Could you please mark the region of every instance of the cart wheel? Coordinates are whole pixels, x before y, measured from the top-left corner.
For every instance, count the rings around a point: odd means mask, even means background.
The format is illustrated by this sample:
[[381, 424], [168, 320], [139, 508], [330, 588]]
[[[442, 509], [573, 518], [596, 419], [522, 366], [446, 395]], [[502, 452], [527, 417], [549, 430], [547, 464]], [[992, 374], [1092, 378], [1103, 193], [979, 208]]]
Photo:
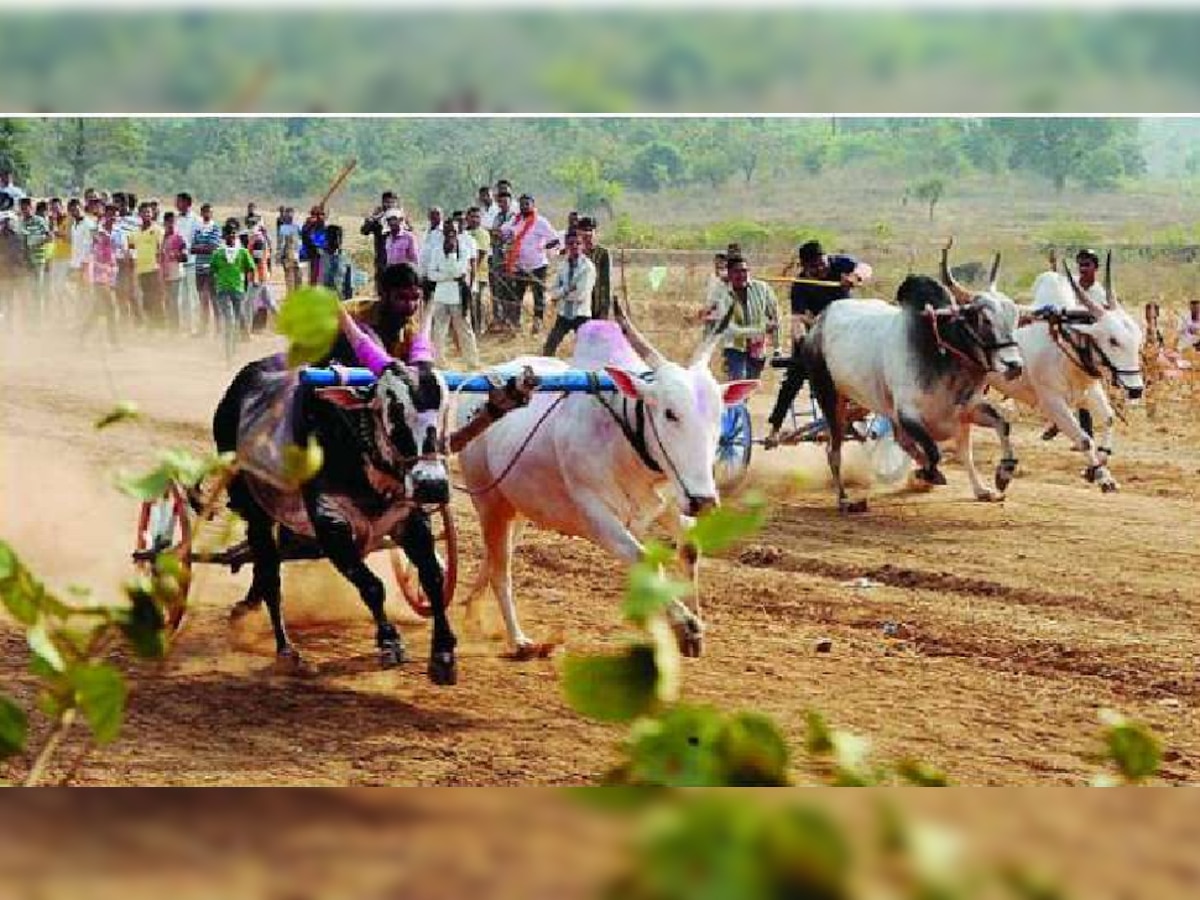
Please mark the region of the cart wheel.
[[172, 483], [161, 497], [151, 501], [144, 501], [141, 506], [136, 534], [134, 560], [139, 572], [149, 576], [153, 571], [153, 560], [159, 553], [172, 552], [181, 566], [180, 591], [178, 598], [166, 611], [166, 624], [169, 637], [177, 633], [184, 620], [192, 573], [192, 530], [191, 515], [185, 495], [178, 485]]
[[724, 409], [721, 422], [721, 432], [718, 444], [714, 469], [714, 474], [719, 488], [726, 488], [737, 484], [748, 472], [753, 447], [751, 418], [746, 404], [738, 404]]
[[[457, 585], [458, 545], [456, 525], [449, 504], [440, 507], [431, 518], [438, 558], [443, 568], [443, 590], [444, 602], [447, 607], [452, 603]], [[400, 548], [392, 548], [389, 552], [395, 578], [405, 600], [415, 613], [423, 617], [432, 616], [432, 606], [420, 585], [416, 570]]]

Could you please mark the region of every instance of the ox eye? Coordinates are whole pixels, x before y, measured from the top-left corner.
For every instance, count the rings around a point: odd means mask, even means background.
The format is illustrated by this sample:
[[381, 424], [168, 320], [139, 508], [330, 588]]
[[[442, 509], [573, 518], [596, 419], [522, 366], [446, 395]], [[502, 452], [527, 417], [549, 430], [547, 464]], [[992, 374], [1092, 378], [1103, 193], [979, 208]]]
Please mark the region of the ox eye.
[[664, 414], [667, 421], [672, 422], [678, 422], [679, 418], [677, 414], [673, 410], [668, 408]]
[[1115, 337], [1110, 339], [1110, 345], [1115, 348], [1120, 346], [1119, 341]]

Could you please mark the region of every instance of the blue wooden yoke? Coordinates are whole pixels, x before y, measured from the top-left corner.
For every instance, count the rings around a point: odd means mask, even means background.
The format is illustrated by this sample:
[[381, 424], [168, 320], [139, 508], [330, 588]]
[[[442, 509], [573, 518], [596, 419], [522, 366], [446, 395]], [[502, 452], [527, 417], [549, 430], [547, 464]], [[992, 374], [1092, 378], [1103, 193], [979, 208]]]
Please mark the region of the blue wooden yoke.
[[[608, 373], [570, 370], [565, 372], [543, 374], [539, 376], [538, 392], [562, 392], [573, 393], [615, 390], [615, 385]], [[443, 372], [443, 376], [450, 390], [468, 393], [487, 393], [492, 386], [484, 375]], [[301, 371], [301, 382], [308, 385], [320, 387], [339, 385], [337, 374], [330, 368], [307, 367]], [[346, 386], [369, 386], [377, 379], [368, 368], [345, 368]]]

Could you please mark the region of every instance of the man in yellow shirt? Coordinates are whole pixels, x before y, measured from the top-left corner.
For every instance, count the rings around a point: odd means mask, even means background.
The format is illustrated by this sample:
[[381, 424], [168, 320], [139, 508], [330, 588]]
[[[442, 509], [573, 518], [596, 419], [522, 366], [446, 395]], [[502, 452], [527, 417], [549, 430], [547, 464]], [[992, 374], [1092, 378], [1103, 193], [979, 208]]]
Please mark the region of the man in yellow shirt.
[[164, 284], [159, 268], [159, 256], [163, 240], [162, 228], [154, 222], [152, 208], [149, 203], [141, 203], [138, 208], [140, 220], [139, 228], [128, 236], [130, 246], [134, 253], [136, 275], [142, 299], [142, 311], [144, 319], [157, 328], [166, 325]]

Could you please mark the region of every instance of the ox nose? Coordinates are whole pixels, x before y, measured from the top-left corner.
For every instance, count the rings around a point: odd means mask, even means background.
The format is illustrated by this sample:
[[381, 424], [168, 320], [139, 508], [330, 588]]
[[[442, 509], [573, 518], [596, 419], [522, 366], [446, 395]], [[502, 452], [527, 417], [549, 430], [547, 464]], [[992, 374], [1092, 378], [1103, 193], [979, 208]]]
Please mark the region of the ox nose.
[[450, 487], [448, 481], [436, 478], [432, 479], [413, 478], [412, 498], [416, 503], [441, 505], [450, 502]]
[[688, 503], [687, 515], [694, 517], [699, 516], [717, 507], [718, 503], [716, 497], [706, 496], [689, 496]]
[[1133, 388], [1127, 388], [1126, 391], [1128, 399], [1133, 401], [1140, 400], [1143, 394], [1144, 390], [1142, 387], [1135, 387]]
[[1011, 381], [1020, 377], [1023, 371], [1023, 364], [1019, 361], [1005, 361], [1005, 377]]

